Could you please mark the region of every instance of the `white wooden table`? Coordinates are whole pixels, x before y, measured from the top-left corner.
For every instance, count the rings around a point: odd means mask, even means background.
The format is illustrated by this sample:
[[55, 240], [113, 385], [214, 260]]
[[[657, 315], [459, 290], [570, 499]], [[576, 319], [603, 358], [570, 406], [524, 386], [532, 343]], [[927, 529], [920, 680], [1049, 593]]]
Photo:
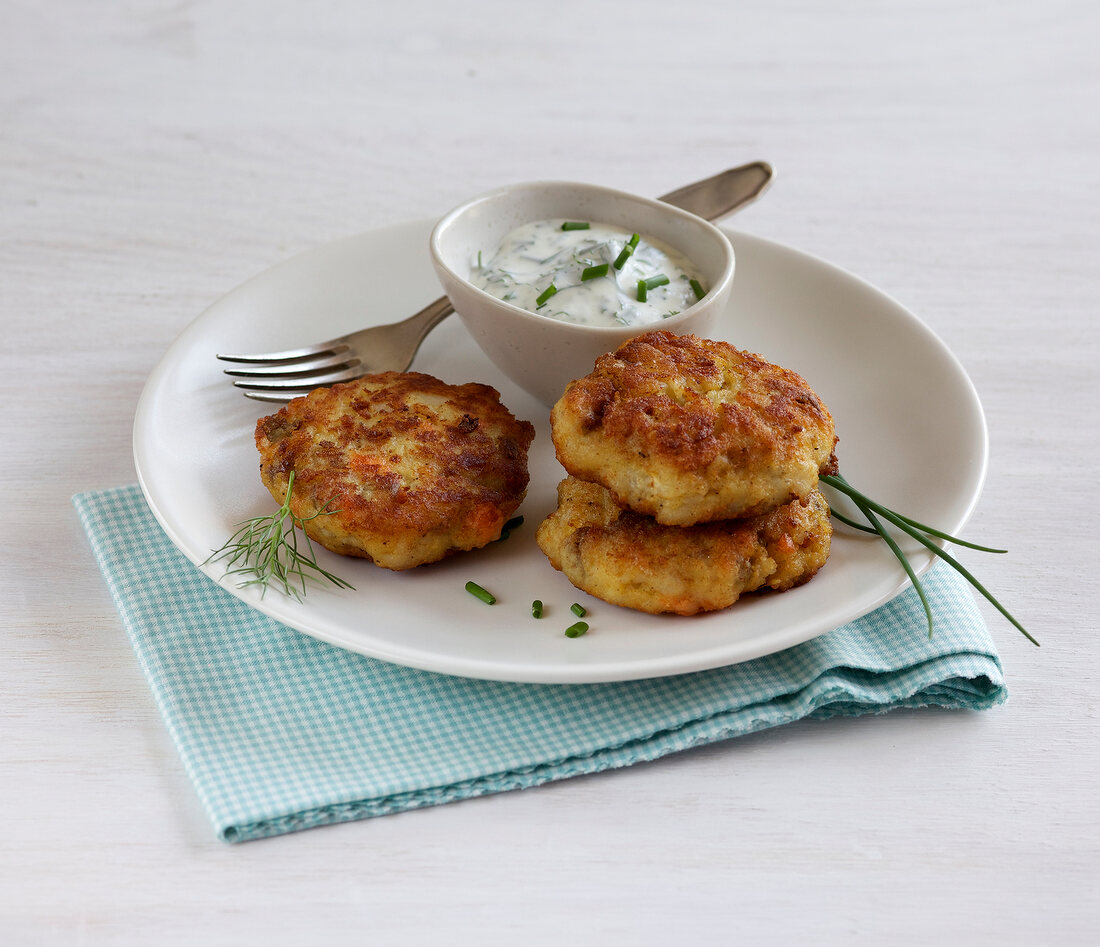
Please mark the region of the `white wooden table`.
[[[1091, 944], [1100, 938], [1097, 684], [1098, 265], [1100, 226], [1100, 15], [1088, 0], [989, 3], [677, 3], [345, 3], [10, 0], [0, 5], [0, 235], [3, 419], [0, 705], [0, 944], [611, 943]], [[433, 216], [500, 182], [550, 177], [591, 180], [650, 195], [757, 157], [776, 164], [779, 180], [735, 225], [820, 255], [868, 279], [918, 313], [955, 351], [984, 399], [991, 435], [991, 475], [967, 534], [1010, 547], [1008, 557], [964, 556], [1044, 643], [1037, 651], [984, 605], [1007, 670], [1011, 700], [989, 713], [902, 712], [883, 717], [798, 724], [605, 775], [238, 846], [217, 843], [185, 777], [69, 502], [73, 492], [134, 482], [129, 430], [145, 376], [179, 332], [210, 303], [245, 279], [296, 253], [369, 228]]]

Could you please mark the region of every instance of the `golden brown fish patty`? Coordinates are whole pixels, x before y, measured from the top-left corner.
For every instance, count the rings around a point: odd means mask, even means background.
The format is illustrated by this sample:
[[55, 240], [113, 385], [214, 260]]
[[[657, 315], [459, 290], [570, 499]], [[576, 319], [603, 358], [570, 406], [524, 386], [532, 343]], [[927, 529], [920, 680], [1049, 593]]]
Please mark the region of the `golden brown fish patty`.
[[559, 461], [571, 475], [607, 486], [621, 505], [656, 518], [661, 524], [680, 525], [759, 514], [811, 493], [817, 486], [819, 473], [835, 472], [835, 430], [830, 412], [801, 376], [724, 342], [655, 331], [629, 340], [613, 352], [600, 357], [590, 374], [571, 383], [552, 411], [552, 435]]
[[311, 539], [338, 553], [367, 558], [388, 569], [401, 570], [441, 559], [455, 551], [475, 549], [499, 538], [502, 526], [523, 501], [528, 483], [527, 450], [535, 434], [531, 423], [516, 419], [500, 402], [497, 390], [481, 384], [450, 385], [428, 374], [387, 372], [311, 392], [257, 422], [255, 437], [261, 457], [261, 478], [276, 500], [283, 503], [291, 470], [295, 476], [291, 499], [292, 512], [306, 521], [305, 530]]
[[605, 601], [645, 612], [687, 615], [726, 608], [745, 593], [765, 589], [783, 591], [810, 580], [829, 557], [832, 532], [828, 505], [819, 491], [813, 490], [805, 500], [795, 500], [761, 516], [680, 527], [659, 525], [653, 518], [622, 509], [604, 487], [569, 477], [558, 485], [558, 507], [539, 527], [535, 538], [550, 562], [578, 588]]

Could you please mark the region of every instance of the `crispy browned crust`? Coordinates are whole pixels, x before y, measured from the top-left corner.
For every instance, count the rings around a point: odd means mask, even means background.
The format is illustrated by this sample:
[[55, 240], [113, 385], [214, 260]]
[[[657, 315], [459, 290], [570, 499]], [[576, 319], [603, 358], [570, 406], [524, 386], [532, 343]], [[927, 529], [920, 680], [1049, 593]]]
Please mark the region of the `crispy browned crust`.
[[614, 352], [599, 357], [591, 374], [571, 383], [552, 411], [552, 434], [558, 459], [571, 475], [607, 486], [620, 504], [655, 517], [660, 523], [678, 525], [763, 513], [815, 490], [819, 473], [834, 471], [836, 439], [832, 417], [819, 397], [800, 375], [723, 342], [656, 331], [631, 339]]
[[825, 563], [830, 553], [832, 531], [828, 505], [819, 490], [758, 517], [710, 522], [687, 527], [663, 526], [653, 519], [621, 508], [604, 487], [568, 477], [558, 485], [558, 508], [538, 527], [537, 542], [552, 564], [578, 588], [605, 601], [645, 612], [687, 615], [726, 608], [744, 594], [760, 590], [783, 591], [810, 580]]
[[387, 568], [400, 570], [440, 559], [456, 551], [478, 548], [500, 537], [501, 527], [523, 500], [528, 482], [527, 451], [535, 432], [530, 422], [516, 419], [500, 402], [497, 390], [482, 384], [449, 385], [428, 374], [388, 372], [313, 391], [257, 422], [255, 436], [261, 458], [261, 479], [278, 502], [284, 502], [290, 471], [296, 475], [290, 504], [294, 514], [306, 520], [305, 532], [314, 540], [335, 552], [367, 558]]

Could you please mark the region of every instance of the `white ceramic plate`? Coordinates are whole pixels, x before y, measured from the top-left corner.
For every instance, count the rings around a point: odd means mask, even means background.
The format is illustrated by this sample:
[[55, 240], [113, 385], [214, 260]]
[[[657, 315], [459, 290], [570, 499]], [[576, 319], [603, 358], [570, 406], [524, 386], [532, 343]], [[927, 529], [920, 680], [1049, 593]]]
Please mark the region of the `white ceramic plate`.
[[[264, 596], [223, 579], [224, 587], [277, 620], [326, 642], [386, 661], [448, 674], [509, 681], [579, 683], [666, 676], [736, 663], [801, 643], [880, 606], [906, 587], [905, 575], [880, 540], [838, 526], [830, 561], [811, 583], [779, 595], [748, 596], [725, 611], [690, 618], [646, 615], [591, 599], [554, 571], [533, 541], [536, 526], [552, 509], [562, 471], [553, 455], [546, 408], [499, 375], [454, 317], [430, 334], [413, 367], [452, 382], [481, 381], [495, 385], [512, 412], [536, 424], [524, 525], [504, 543], [399, 574], [319, 550], [322, 565], [353, 583], [355, 591], [316, 586], [301, 603], [272, 590]], [[982, 407], [964, 370], [939, 339], [911, 313], [865, 282], [802, 252], [751, 236], [727, 230], [738, 256], [734, 293], [715, 335], [805, 375], [837, 419], [841, 468], [851, 483], [896, 509], [950, 531], [958, 532], [978, 499], [985, 473], [988, 441]], [[243, 398], [223, 375], [214, 353], [285, 349], [410, 314], [440, 294], [426, 250], [431, 220], [368, 232], [290, 259], [239, 287], [202, 314], [180, 336], [148, 379], [135, 419], [134, 452], [140, 483], [155, 515], [176, 545], [197, 565], [224, 542], [239, 521], [274, 511], [273, 501], [259, 479], [253, 431], [257, 418], [277, 408]], [[588, 608], [591, 631], [579, 639], [565, 638], [573, 601]], [[488, 607], [463, 591], [470, 578], [496, 593], [499, 603]], [[913, 545], [911, 559], [921, 572], [931, 564], [931, 555]], [[546, 604], [545, 618], [533, 620], [529, 606], [536, 597]], [[220, 565], [202, 567], [220, 580]]]

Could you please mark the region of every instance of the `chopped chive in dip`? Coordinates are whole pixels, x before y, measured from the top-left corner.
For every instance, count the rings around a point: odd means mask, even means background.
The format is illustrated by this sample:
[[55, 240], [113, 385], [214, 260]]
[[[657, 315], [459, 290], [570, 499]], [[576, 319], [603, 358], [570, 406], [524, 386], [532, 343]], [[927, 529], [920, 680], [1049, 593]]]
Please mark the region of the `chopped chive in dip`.
[[697, 298], [701, 300], [705, 295], [705, 291], [700, 282], [696, 279], [693, 278], [688, 282]]
[[620, 270], [631, 256], [638, 244], [641, 236], [637, 233], [633, 233], [631, 238], [626, 243], [614, 262], [613, 265], [616, 270]]
[[574, 603], [570, 606], [570, 610], [579, 618], [585, 617], [586, 613], [586, 609], [578, 603]]
[[586, 230], [590, 229], [590, 222], [566, 221], [561, 224], [561, 230], [565, 231]]
[[581, 282], [602, 277], [607, 275], [609, 268], [609, 263], [605, 263], [587, 267], [581, 272]]
[[545, 304], [547, 300], [557, 293], [557, 288], [552, 282], [536, 299], [536, 306], [540, 307]]
[[543, 613], [543, 605], [542, 601], [537, 599], [532, 602], [531, 612], [533, 617], [537, 619], [541, 618]]
[[565, 636], [571, 638], [576, 638], [582, 636], [589, 630], [589, 625], [585, 622], [579, 621], [565, 629]]
[[468, 581], [465, 585], [465, 590], [475, 597], [487, 604], [492, 605], [496, 603], [496, 598], [492, 594], [476, 583], [472, 581]]
[[668, 276], [660, 273], [659, 275], [645, 279], [639, 280], [637, 286], [637, 298], [639, 302], [646, 302], [648, 291], [660, 286], [669, 284], [670, 280]]

